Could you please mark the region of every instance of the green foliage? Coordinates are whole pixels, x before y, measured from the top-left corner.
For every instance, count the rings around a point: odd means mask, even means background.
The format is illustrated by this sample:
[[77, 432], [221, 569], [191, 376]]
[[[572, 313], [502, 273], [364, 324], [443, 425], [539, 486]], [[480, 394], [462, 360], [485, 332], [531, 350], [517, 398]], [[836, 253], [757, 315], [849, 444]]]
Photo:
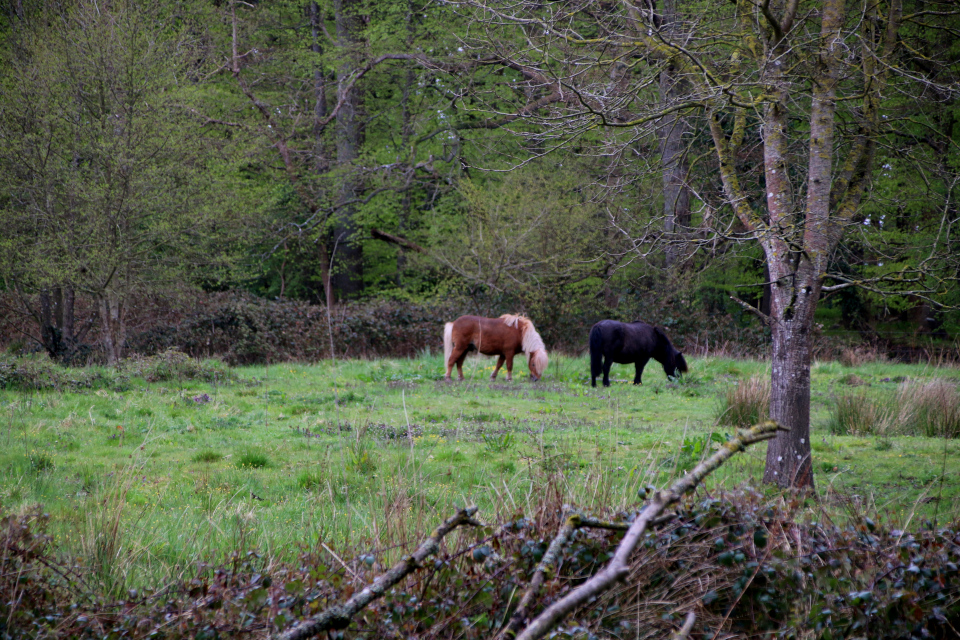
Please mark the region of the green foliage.
[[684, 437], [677, 454], [673, 459], [664, 460], [664, 465], [675, 466], [678, 471], [688, 471], [713, 452], [714, 446], [725, 442], [730, 438], [729, 434], [722, 434], [718, 432], [711, 432], [700, 435]]
[[234, 215], [229, 208], [213, 206], [221, 183], [208, 164], [216, 152], [199, 121], [186, 115], [191, 111], [190, 76], [198, 72], [193, 30], [202, 18], [181, 5], [121, 1], [105, 6], [83, 0], [76, 3], [46, 5], [17, 24], [15, 36], [3, 40], [4, 83], [0, 103], [0, 223], [5, 231], [0, 242], [0, 273], [22, 293], [43, 292], [62, 285], [87, 293], [108, 321], [98, 327], [111, 361], [119, 355], [123, 341], [123, 305], [134, 291], [153, 291], [173, 283], [213, 280], [231, 241]]
[[480, 434], [485, 447], [490, 453], [503, 453], [509, 451], [515, 444], [515, 440], [513, 434], [509, 432], [495, 433], [484, 433]]
[[270, 461], [267, 455], [260, 451], [250, 449], [241, 453], [238, 457], [235, 464], [238, 468], [245, 469], [260, 469], [270, 466]]
[[223, 457], [219, 452], [207, 449], [199, 452], [193, 456], [193, 462], [212, 463], [220, 461]]
[[354, 438], [350, 446], [349, 451], [348, 468], [360, 474], [365, 475], [374, 473], [377, 469], [377, 465], [373, 457], [374, 454], [369, 444], [367, 433], [369, 425], [365, 424], [356, 430]]

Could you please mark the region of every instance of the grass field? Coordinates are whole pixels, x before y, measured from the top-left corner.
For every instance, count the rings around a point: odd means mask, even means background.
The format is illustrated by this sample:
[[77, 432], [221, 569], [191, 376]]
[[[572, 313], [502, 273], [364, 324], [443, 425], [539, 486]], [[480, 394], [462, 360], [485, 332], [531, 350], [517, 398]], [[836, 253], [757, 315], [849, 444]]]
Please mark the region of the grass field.
[[[0, 392], [0, 503], [5, 511], [21, 511], [40, 503], [51, 516], [51, 531], [60, 550], [83, 559], [110, 590], [161, 584], [189, 575], [198, 561], [223, 562], [236, 550], [252, 549], [281, 560], [294, 560], [301, 549], [324, 546], [331, 554], [390, 548], [417, 540], [459, 505], [477, 503], [482, 519], [493, 523], [539, 505], [549, 491], [585, 509], [626, 508], [637, 503], [637, 489], [649, 484], [660, 486], [694, 464], [710, 449], [711, 434], [732, 431], [715, 425], [724, 392], [738, 381], [766, 373], [766, 363], [712, 358], [690, 359], [690, 376], [670, 383], [656, 362], [647, 367], [642, 388], [631, 385], [633, 367], [614, 367], [612, 388], [590, 388], [587, 358], [554, 357], [543, 382], [532, 384], [519, 364], [515, 381], [489, 381], [492, 359], [468, 359], [463, 383], [443, 383], [441, 357], [425, 355], [419, 359], [282, 365], [236, 369], [241, 380], [224, 385], [174, 379], [152, 385], [133, 377], [119, 387], [84, 391]], [[812, 442], [819, 504], [836, 517], [864, 511], [902, 527], [926, 518], [944, 521], [960, 516], [960, 441], [917, 437], [832, 436], [827, 426], [835, 397], [849, 391], [851, 379], [874, 395], [895, 395], [898, 379], [960, 378], [960, 370], [875, 362], [851, 369], [832, 362], [814, 365]], [[764, 445], [737, 457], [708, 480], [706, 490], [760, 483]]]

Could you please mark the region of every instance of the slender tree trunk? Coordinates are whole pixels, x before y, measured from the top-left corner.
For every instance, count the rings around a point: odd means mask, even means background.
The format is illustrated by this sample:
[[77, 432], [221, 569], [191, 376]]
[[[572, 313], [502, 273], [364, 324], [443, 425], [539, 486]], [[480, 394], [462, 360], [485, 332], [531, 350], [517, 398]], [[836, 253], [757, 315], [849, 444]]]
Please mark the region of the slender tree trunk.
[[125, 337], [125, 328], [123, 316], [123, 305], [121, 300], [108, 292], [104, 292], [100, 299], [100, 306], [102, 341], [107, 359], [107, 364], [113, 366], [117, 364], [122, 356], [122, 348]]
[[71, 285], [67, 285], [63, 290], [62, 320], [61, 325], [64, 339], [72, 347], [75, 343], [76, 339], [75, 332], [75, 290]]
[[[315, 98], [314, 113], [314, 171], [321, 173], [329, 171], [330, 165], [323, 135], [324, 128], [321, 123], [328, 113], [326, 89], [326, 75], [319, 57], [322, 52], [320, 40], [321, 23], [323, 19], [317, 2], [310, 2], [310, 13], [312, 41], [311, 49], [318, 57], [314, 73], [314, 94]], [[325, 302], [328, 308], [334, 303], [334, 290], [330, 270], [329, 236], [325, 225], [316, 241], [318, 248], [318, 258]], [[317, 207], [316, 202], [312, 201], [312, 206]]]
[[42, 345], [52, 359], [60, 356], [60, 343], [58, 330], [54, 323], [55, 310], [54, 307], [54, 301], [49, 290], [45, 289], [39, 293], [39, 307], [40, 311], [39, 315], [40, 333]]
[[339, 91], [349, 91], [346, 95], [340, 94], [337, 99], [343, 102], [336, 118], [336, 162], [340, 186], [337, 198], [338, 208], [334, 223], [334, 244], [336, 251], [333, 284], [340, 298], [348, 298], [361, 292], [363, 286], [362, 259], [362, 248], [359, 242], [356, 204], [350, 203], [358, 197], [359, 186], [353, 163], [357, 157], [361, 139], [361, 130], [358, 118], [359, 100], [359, 89], [355, 86], [349, 90], [347, 80], [356, 70], [356, 39], [360, 28], [357, 13], [357, 0], [335, 0], [334, 7], [341, 61], [337, 71]]
[[314, 113], [314, 168], [318, 173], [327, 171], [329, 166], [324, 147], [322, 120], [327, 117], [326, 79], [321, 61], [319, 57], [322, 53], [320, 42], [320, 32], [322, 17], [317, 2], [311, 2], [309, 9], [311, 25], [312, 42], [311, 51], [317, 55], [314, 72], [314, 94], [315, 98]]
[[[411, 165], [416, 161], [410, 148], [410, 143], [413, 130], [413, 116], [409, 104], [416, 77], [413, 70], [409, 66], [406, 70], [404, 87], [401, 99], [401, 143], [404, 153], [410, 153], [409, 161]], [[398, 234], [402, 237], [406, 236], [407, 225], [410, 215], [412, 201], [409, 188], [402, 193], [401, 205], [398, 214]], [[401, 245], [398, 250], [395, 281], [398, 286], [402, 286], [403, 271], [406, 266], [406, 257], [404, 249]], [[412, 50], [413, 42], [413, 23], [412, 18], [413, 8], [408, 2], [408, 7], [406, 19], [407, 33], [407, 47]], [[413, 180], [412, 167], [411, 172], [408, 180]]]
[[[669, 269], [675, 268], [682, 252], [676, 234], [680, 230], [689, 225], [690, 217], [689, 190], [686, 185], [688, 169], [685, 157], [684, 137], [688, 130], [688, 124], [679, 112], [673, 112], [664, 118], [660, 129], [663, 172], [662, 177], [663, 190], [664, 234], [667, 241], [665, 252], [665, 266]], [[679, 81], [678, 70], [672, 65], [668, 65], [659, 75], [660, 104], [665, 108], [671, 105], [677, 98]], [[678, 19], [676, 0], [664, 0], [661, 16], [661, 29], [669, 37], [675, 33]]]

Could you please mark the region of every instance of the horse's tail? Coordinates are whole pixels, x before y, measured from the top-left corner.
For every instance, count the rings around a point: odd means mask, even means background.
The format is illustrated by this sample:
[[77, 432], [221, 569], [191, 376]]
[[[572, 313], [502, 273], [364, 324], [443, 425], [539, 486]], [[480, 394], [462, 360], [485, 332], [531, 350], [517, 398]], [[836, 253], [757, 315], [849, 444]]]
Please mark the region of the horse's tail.
[[453, 326], [453, 322], [447, 322], [444, 327], [443, 341], [444, 345], [444, 365], [445, 367], [449, 366], [449, 361], [453, 348], [453, 335], [452, 337]]
[[591, 363], [591, 375], [594, 379], [602, 374], [602, 351], [603, 341], [602, 332], [599, 326], [595, 325], [590, 331], [589, 344]]

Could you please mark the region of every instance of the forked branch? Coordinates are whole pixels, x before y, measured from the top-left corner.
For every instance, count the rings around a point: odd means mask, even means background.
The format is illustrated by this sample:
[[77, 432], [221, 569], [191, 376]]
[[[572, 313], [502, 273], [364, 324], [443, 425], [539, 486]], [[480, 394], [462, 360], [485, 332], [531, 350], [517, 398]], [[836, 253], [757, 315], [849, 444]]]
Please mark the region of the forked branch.
[[286, 631], [280, 636], [280, 640], [304, 640], [315, 636], [325, 631], [342, 629], [348, 626], [355, 615], [373, 601], [383, 596], [387, 590], [421, 567], [424, 560], [438, 551], [441, 540], [449, 533], [461, 525], [480, 526], [473, 517], [478, 508], [474, 506], [459, 510], [441, 525], [419, 546], [413, 554], [403, 558], [388, 571], [380, 576], [370, 585], [343, 603], [332, 607]]
[[592, 578], [547, 608], [517, 636], [517, 640], [538, 640], [542, 638], [574, 611], [610, 589], [629, 574], [629, 559], [648, 527], [668, 506], [679, 500], [686, 493], [696, 488], [704, 478], [721, 466], [728, 459], [752, 444], [773, 438], [780, 427], [775, 422], [769, 421], [738, 432], [737, 436], [724, 443], [718, 451], [695, 467], [689, 474], [678, 480], [668, 489], [658, 492], [650, 503], [638, 516], [628, 530], [609, 564]]

